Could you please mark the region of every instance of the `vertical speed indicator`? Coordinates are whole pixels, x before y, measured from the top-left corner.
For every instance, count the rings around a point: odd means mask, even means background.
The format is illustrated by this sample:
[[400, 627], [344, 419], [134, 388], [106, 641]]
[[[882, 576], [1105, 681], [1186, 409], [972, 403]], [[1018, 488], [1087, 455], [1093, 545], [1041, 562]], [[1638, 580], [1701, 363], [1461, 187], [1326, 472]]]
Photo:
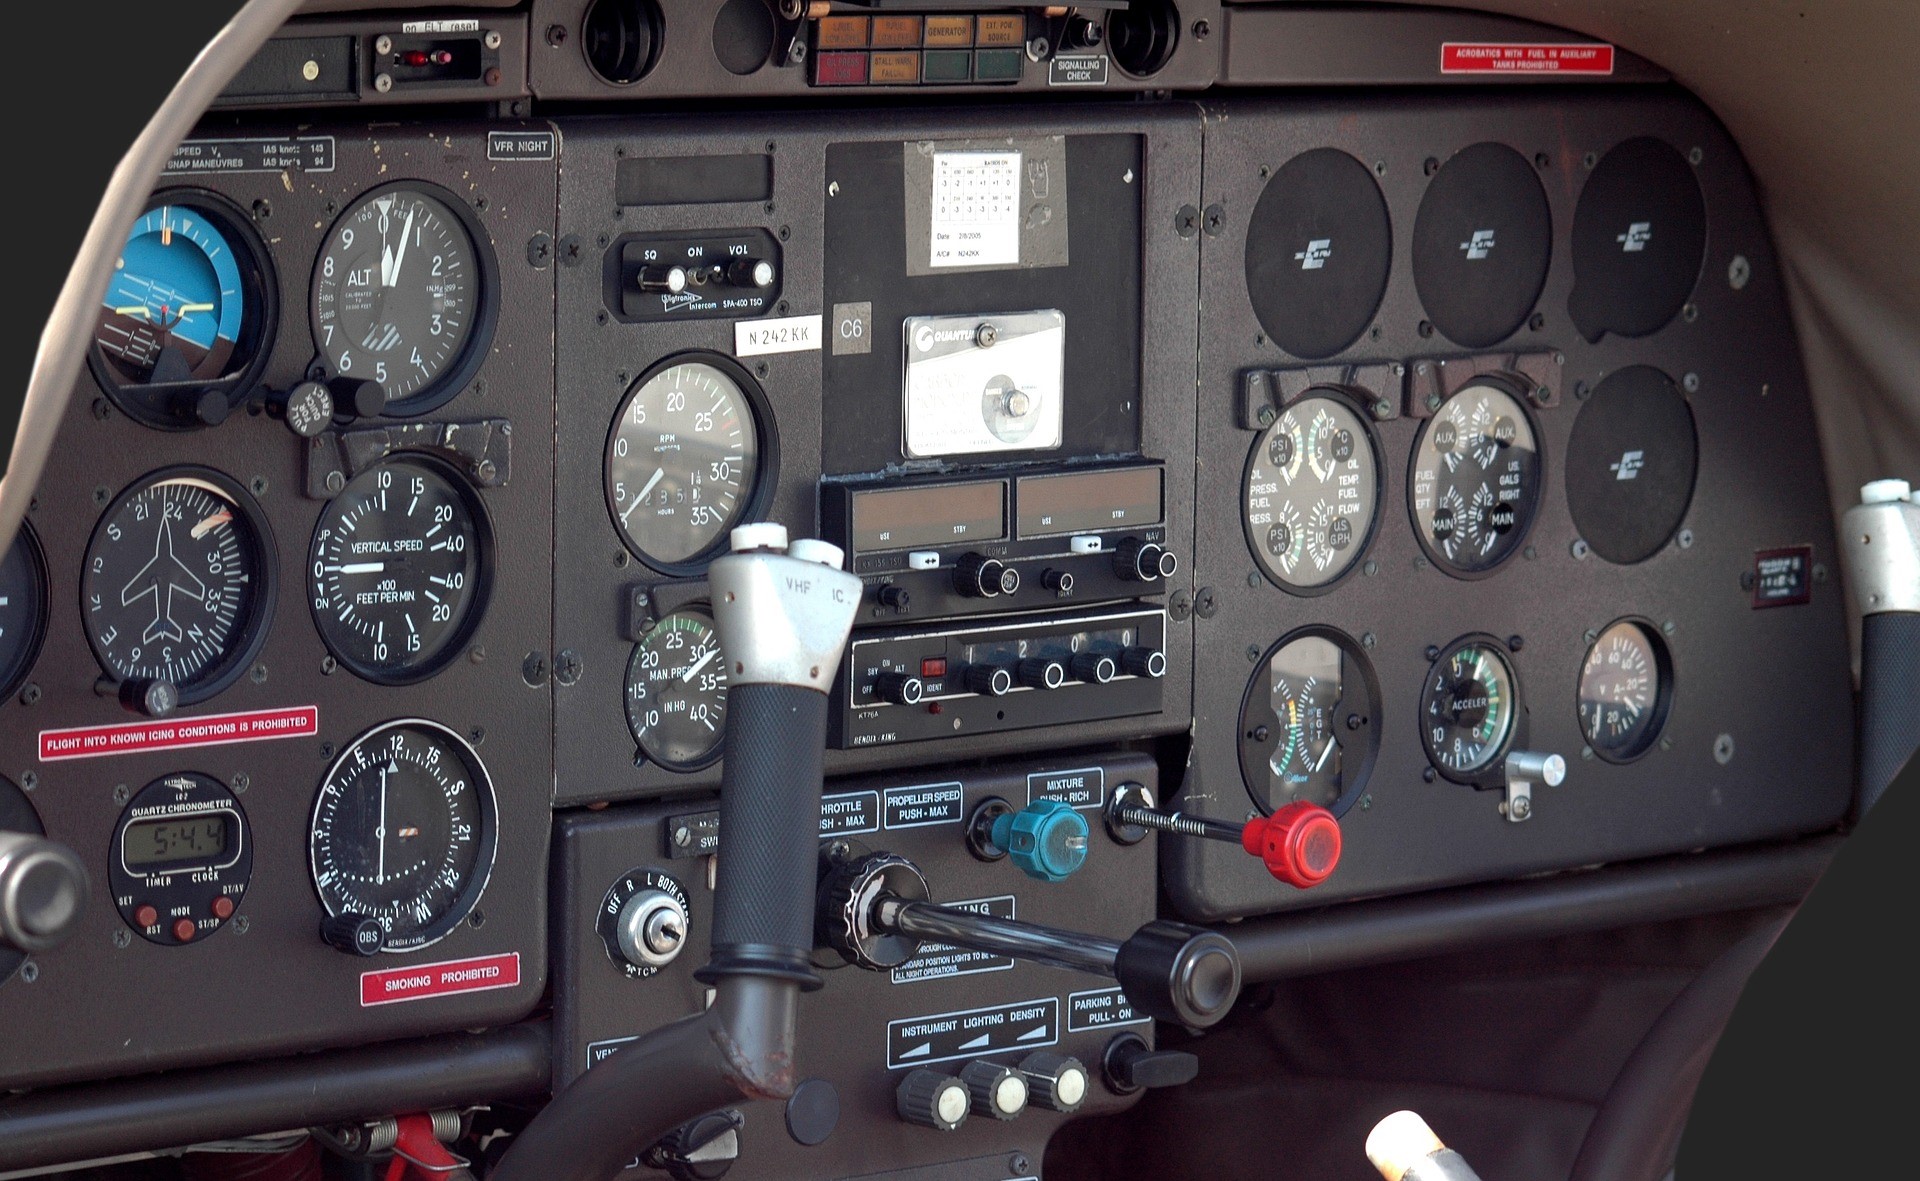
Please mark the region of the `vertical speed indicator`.
[[748, 519], [760, 506], [762, 487], [773, 483], [762, 476], [763, 445], [757, 410], [758, 390], [750, 377], [734, 363], [716, 354], [689, 354], [663, 361], [640, 376], [623, 401], [609, 436], [605, 459], [605, 490], [611, 516], [625, 545], [650, 565], [669, 572], [688, 572], [723, 544], [730, 528]]

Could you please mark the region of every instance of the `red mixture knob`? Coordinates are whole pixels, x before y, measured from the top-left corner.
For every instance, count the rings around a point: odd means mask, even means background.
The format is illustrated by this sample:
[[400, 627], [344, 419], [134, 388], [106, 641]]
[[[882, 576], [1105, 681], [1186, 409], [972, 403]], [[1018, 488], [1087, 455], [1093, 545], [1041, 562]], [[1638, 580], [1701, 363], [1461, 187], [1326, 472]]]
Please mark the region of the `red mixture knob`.
[[1302, 801], [1289, 804], [1267, 817], [1256, 818], [1245, 825], [1241, 842], [1247, 852], [1261, 859], [1273, 877], [1301, 889], [1310, 888], [1326, 880], [1338, 865], [1342, 848], [1342, 837], [1337, 819], [1324, 807]]

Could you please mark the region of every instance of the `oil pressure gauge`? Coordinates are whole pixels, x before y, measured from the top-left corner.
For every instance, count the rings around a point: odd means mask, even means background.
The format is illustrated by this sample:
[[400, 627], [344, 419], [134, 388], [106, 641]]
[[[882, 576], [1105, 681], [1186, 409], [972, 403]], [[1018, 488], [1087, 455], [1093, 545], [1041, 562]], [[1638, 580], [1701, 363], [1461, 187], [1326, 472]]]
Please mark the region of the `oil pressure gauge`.
[[1359, 416], [1340, 396], [1312, 394], [1290, 404], [1256, 442], [1246, 466], [1243, 490], [1243, 521], [1250, 547], [1266, 575], [1284, 589], [1305, 594], [1322, 593], [1347, 574], [1364, 551], [1377, 518], [1380, 468], [1373, 438]]

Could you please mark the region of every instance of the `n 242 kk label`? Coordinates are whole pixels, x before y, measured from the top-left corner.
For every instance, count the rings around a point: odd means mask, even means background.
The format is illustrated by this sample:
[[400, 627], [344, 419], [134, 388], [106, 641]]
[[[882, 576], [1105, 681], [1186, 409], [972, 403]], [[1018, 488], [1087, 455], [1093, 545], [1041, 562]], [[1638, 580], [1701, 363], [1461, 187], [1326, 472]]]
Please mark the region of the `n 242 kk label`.
[[735, 342], [736, 356], [742, 357], [789, 352], [817, 350], [821, 348], [823, 316], [818, 313], [773, 319], [735, 322]]

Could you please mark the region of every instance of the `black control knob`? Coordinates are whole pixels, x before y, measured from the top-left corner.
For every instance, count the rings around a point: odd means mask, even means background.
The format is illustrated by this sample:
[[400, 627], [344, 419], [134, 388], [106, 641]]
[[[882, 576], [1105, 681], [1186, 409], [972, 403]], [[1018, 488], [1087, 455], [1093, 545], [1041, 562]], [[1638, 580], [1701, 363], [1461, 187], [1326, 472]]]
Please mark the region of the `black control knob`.
[[177, 687], [165, 679], [132, 678], [117, 683], [114, 694], [124, 709], [150, 717], [162, 717], [171, 713], [180, 704]]
[[1127, 1032], [1109, 1042], [1103, 1056], [1103, 1069], [1109, 1088], [1119, 1094], [1129, 1094], [1143, 1089], [1183, 1085], [1197, 1077], [1199, 1065], [1197, 1056], [1184, 1051], [1151, 1049], [1139, 1035]]
[[666, 1171], [677, 1181], [716, 1181], [728, 1173], [740, 1154], [740, 1135], [745, 1119], [738, 1111], [729, 1109], [704, 1115], [674, 1130], [649, 1149], [642, 1159], [649, 1167]]
[[182, 421], [201, 426], [217, 426], [226, 420], [231, 410], [231, 406], [224, 393], [210, 389], [182, 392], [173, 399], [173, 410]]
[[380, 382], [339, 376], [328, 384], [336, 412], [359, 418], [370, 418], [380, 416], [386, 408], [388, 396]]
[[327, 918], [321, 925], [321, 938], [330, 945], [346, 954], [369, 957], [379, 953], [384, 945], [384, 930], [375, 918], [356, 912], [344, 912]]
[[1042, 574], [1042, 584], [1058, 597], [1064, 598], [1072, 596], [1075, 584], [1074, 576], [1070, 571], [1049, 569]]
[[77, 856], [64, 846], [30, 833], [0, 831], [0, 945], [28, 953], [54, 948], [72, 934], [85, 909], [90, 891], [86, 871]]
[[1065, 683], [1067, 676], [1067, 668], [1060, 660], [1047, 658], [1034, 658], [1020, 661], [1017, 667], [1017, 675], [1020, 683], [1031, 688], [1047, 690], [1057, 689]]
[[962, 682], [969, 691], [980, 695], [997, 697], [1006, 695], [1013, 687], [1013, 675], [1005, 665], [987, 664], [976, 664], [966, 667]]
[[327, 385], [318, 381], [304, 381], [283, 392], [270, 392], [267, 397], [267, 407], [270, 414], [281, 419], [296, 436], [303, 438], [313, 438], [331, 425], [335, 410], [334, 396]]
[[966, 597], [991, 598], [1017, 592], [1020, 583], [1019, 573], [999, 560], [976, 553], [969, 553], [957, 561], [954, 575], [956, 591]]
[[1118, 675], [1118, 665], [1112, 657], [1106, 654], [1091, 652], [1082, 652], [1072, 658], [1070, 669], [1076, 679], [1089, 684], [1106, 684]]
[[1080, 1108], [1088, 1094], [1090, 1080], [1086, 1067], [1077, 1058], [1045, 1051], [1038, 1051], [1029, 1055], [1018, 1064], [1018, 1068], [1027, 1079], [1032, 1104], [1042, 1108], [1063, 1113], [1072, 1113]]
[[960, 1079], [926, 1068], [914, 1070], [903, 1079], [896, 1091], [896, 1106], [898, 1114], [905, 1121], [944, 1131], [954, 1131], [965, 1122], [971, 1107], [971, 1097], [967, 1086]]
[[682, 293], [688, 285], [689, 277], [687, 269], [683, 266], [668, 264], [652, 264], [641, 269], [636, 276], [636, 286], [642, 292], [676, 295]]
[[985, 1060], [977, 1060], [966, 1064], [959, 1077], [967, 1086], [973, 1112], [1005, 1121], [1015, 1119], [1028, 1105], [1030, 1092], [1025, 1075], [1011, 1067]]
[[899, 705], [914, 705], [920, 702], [924, 693], [924, 685], [920, 677], [898, 672], [888, 672], [880, 675], [876, 680], [875, 691], [884, 700]]
[[1193, 1028], [1208, 1028], [1227, 1015], [1239, 993], [1243, 976], [1237, 950], [1228, 938], [1215, 931], [1159, 919], [1140, 928], [1119, 949], [1114, 974], [1131, 1006], [1140, 1013]]
[[1115, 566], [1117, 574], [1124, 580], [1150, 582], [1171, 578], [1178, 570], [1178, 558], [1159, 544], [1138, 539], [1127, 539], [1116, 550]]
[[906, 587], [895, 584], [888, 584], [879, 588], [876, 597], [880, 605], [898, 612], [905, 612], [911, 604], [911, 595]]
[[1157, 649], [1137, 646], [1124, 649], [1121, 655], [1120, 665], [1125, 672], [1132, 676], [1156, 678], [1163, 677], [1166, 670], [1166, 660], [1163, 652]]
[[729, 262], [722, 272], [725, 280], [729, 285], [740, 288], [763, 289], [771, 287], [776, 279], [775, 269], [769, 261], [752, 258], [736, 258]]

